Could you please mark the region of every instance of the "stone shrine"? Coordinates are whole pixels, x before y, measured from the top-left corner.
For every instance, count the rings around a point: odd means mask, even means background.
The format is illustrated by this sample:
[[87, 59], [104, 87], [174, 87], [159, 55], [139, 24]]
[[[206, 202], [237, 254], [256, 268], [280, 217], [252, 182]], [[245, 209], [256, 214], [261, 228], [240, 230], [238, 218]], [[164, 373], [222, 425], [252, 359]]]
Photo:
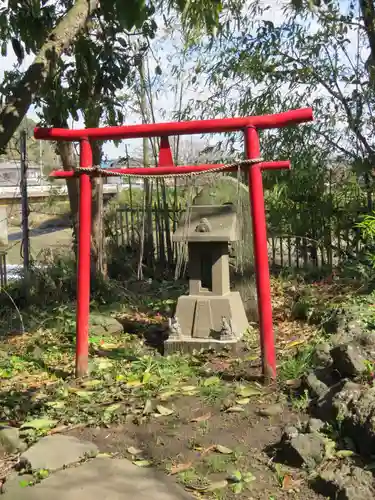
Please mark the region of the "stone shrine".
[[188, 254], [189, 294], [179, 297], [174, 318], [170, 322], [169, 337], [165, 344], [166, 352], [224, 346], [236, 344], [249, 326], [244, 307], [240, 294], [230, 290], [229, 255], [229, 243], [239, 240], [236, 211], [232, 204], [210, 205], [192, 206], [182, 219], [173, 236], [173, 241], [181, 243], [188, 242]]

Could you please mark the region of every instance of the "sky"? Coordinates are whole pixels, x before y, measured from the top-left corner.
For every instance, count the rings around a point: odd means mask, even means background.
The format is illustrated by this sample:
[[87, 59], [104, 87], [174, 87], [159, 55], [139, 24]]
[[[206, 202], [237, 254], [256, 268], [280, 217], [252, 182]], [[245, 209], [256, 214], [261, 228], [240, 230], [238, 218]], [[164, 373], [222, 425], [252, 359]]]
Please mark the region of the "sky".
[[[165, 72], [168, 65], [166, 62], [176, 52], [176, 48], [179, 44], [178, 34], [167, 34], [165, 30], [161, 29], [153, 43], [156, 49], [157, 56], [163, 60], [157, 61], [150, 57], [150, 67], [151, 71], [159, 62]], [[156, 108], [156, 115], [157, 121], [172, 121], [171, 117], [176, 108], [176, 103], [170, 92], [160, 92], [157, 99]], [[120, 156], [124, 156], [126, 151], [126, 145], [130, 154], [138, 152], [142, 146], [142, 140], [132, 140], [130, 141], [122, 141], [120, 146], [116, 147], [112, 142], [107, 141], [103, 146], [104, 155], [111, 159]], [[9, 44], [7, 57], [0, 57], [0, 82], [4, 76], [4, 72], [13, 69], [17, 62], [11, 44]], [[270, 5], [271, 9], [267, 13], [267, 18], [273, 20], [280, 16], [280, 9], [281, 4], [279, 0], [260, 0], [265, 4]], [[190, 99], [198, 98], [203, 99], [208, 95], [207, 91], [204, 87], [198, 95], [194, 92], [185, 89], [183, 97], [183, 105], [186, 105]], [[129, 111], [126, 115], [126, 124], [135, 124], [141, 122], [141, 117]], [[186, 138], [185, 143], [190, 143], [191, 140], [198, 144], [202, 144], [202, 149], [208, 144], [213, 142], [211, 138], [204, 140], [197, 136], [194, 139]], [[34, 59], [34, 54], [26, 55], [22, 64], [19, 68], [20, 71], [25, 71]], [[38, 121], [37, 111], [34, 106], [31, 106], [27, 116], [36, 121]], [[78, 122], [71, 122], [71, 128], [83, 128], [83, 122], [81, 118]], [[247, 3], [251, 0], [246, 0]]]
[[[173, 55], [176, 54], [176, 50], [181, 44], [177, 33], [169, 33], [161, 29], [153, 43], [154, 51], [158, 60], [151, 57], [149, 61], [151, 74], [153, 72], [156, 65], [160, 64], [165, 75], [173, 82], [174, 77], [170, 73], [171, 63], [167, 61], [173, 59]], [[170, 90], [159, 92], [156, 100], [155, 109], [156, 121], [172, 121], [172, 115], [177, 106], [175, 93]], [[104, 155], [111, 159], [120, 156], [124, 156], [126, 151], [126, 145], [130, 154], [136, 154], [141, 150], [142, 140], [132, 140], [130, 141], [122, 141], [119, 147], [108, 141], [103, 145]], [[276, 22], [282, 17], [282, 0], [262, 0], [262, 5], [268, 5], [271, 7], [262, 18]], [[11, 46], [9, 43], [8, 54], [6, 57], [0, 57], [0, 81], [3, 79], [4, 71], [11, 70], [17, 62]], [[199, 93], [193, 92], [190, 88], [185, 88], [183, 96], [183, 105], [186, 105], [190, 99], [205, 99], [208, 95], [208, 90], [203, 86]], [[141, 122], [141, 117], [135, 113], [128, 111], [125, 116], [126, 124], [135, 124]], [[202, 150], [205, 145], [215, 143], [215, 139], [209, 138], [204, 140], [197, 136], [194, 136], [194, 143], [202, 145]], [[24, 72], [33, 60], [34, 55], [27, 55], [19, 69]], [[27, 115], [36, 121], [38, 121], [35, 107], [31, 106]], [[83, 121], [71, 122], [71, 128], [83, 128]], [[186, 138], [185, 143], [189, 143], [190, 139]], [[248, 3], [252, 0], [245, 0]]]

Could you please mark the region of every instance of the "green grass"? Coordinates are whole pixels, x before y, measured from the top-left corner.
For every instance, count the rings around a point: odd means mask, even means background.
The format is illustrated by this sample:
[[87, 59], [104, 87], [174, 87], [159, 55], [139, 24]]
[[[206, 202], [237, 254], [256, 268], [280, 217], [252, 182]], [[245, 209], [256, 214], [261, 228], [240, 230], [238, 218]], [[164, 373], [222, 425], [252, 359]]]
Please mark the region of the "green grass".
[[314, 362], [315, 344], [311, 343], [302, 347], [298, 350], [296, 354], [291, 355], [282, 361], [278, 369], [279, 377], [281, 381], [291, 380], [298, 379], [309, 372], [314, 366]]

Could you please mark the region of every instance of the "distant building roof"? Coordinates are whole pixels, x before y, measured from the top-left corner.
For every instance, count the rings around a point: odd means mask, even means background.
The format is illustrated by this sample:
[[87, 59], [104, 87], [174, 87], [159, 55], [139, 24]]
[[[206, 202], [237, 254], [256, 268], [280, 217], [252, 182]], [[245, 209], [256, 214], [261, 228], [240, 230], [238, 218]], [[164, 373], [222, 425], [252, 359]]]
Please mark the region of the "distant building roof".
[[106, 168], [125, 167], [138, 167], [143, 166], [143, 162], [141, 159], [121, 157], [116, 159], [111, 159], [102, 161], [101, 166], [101, 168], [106, 169]]

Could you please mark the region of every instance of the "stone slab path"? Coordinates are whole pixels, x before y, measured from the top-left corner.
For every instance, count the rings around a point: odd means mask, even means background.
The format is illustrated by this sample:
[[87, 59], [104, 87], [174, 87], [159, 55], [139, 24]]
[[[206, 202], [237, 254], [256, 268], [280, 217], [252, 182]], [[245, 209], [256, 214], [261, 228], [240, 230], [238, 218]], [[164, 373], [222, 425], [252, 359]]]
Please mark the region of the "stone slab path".
[[35, 471], [39, 470], [40, 465], [51, 471], [49, 476], [39, 483], [32, 486], [25, 486], [25, 480], [32, 480], [32, 475], [24, 476], [15, 474], [9, 478], [5, 484], [4, 493], [0, 498], [4, 500], [94, 500], [98, 498], [102, 500], [191, 500], [193, 497], [166, 476], [152, 468], [144, 468], [136, 466], [126, 459], [99, 456], [82, 461], [87, 455], [88, 451], [91, 457], [97, 450], [95, 445], [67, 436], [56, 435], [43, 438], [23, 454], [21, 458]]

